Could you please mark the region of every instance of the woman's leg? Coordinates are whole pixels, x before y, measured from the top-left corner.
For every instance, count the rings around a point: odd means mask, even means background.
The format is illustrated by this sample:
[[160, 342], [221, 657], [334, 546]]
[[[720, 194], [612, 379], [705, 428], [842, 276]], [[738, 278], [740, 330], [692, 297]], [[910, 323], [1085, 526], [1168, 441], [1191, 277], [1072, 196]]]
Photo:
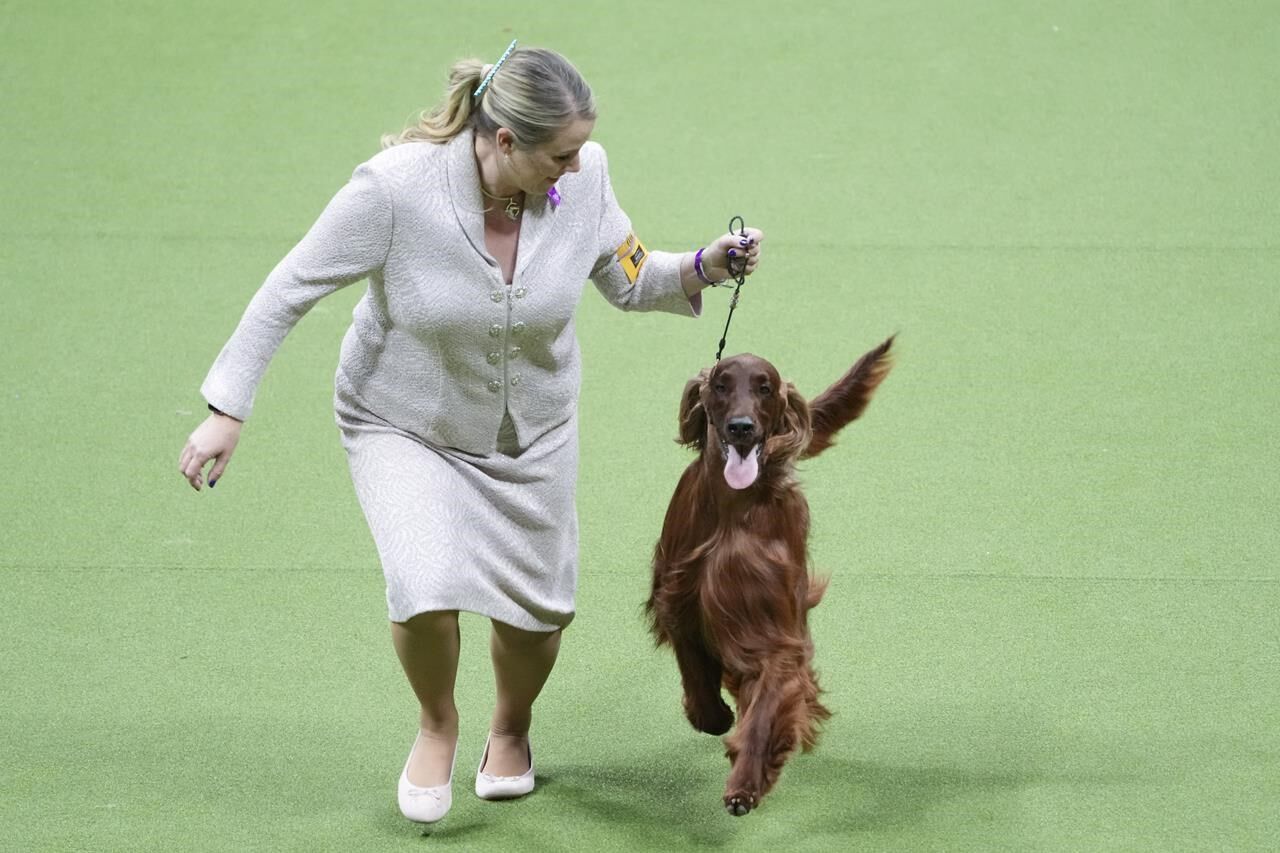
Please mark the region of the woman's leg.
[[393, 642], [402, 667], [421, 706], [420, 731], [408, 769], [410, 784], [421, 787], [440, 786], [449, 780], [458, 736], [458, 713], [453, 699], [460, 644], [457, 610], [420, 613], [403, 623], [391, 623]]
[[560, 645], [561, 631], [543, 632], [529, 632], [492, 620], [491, 653], [495, 675], [496, 704], [491, 726], [488, 757], [483, 770], [492, 776], [520, 776], [529, 769], [528, 734], [531, 722], [532, 707], [555, 663]]

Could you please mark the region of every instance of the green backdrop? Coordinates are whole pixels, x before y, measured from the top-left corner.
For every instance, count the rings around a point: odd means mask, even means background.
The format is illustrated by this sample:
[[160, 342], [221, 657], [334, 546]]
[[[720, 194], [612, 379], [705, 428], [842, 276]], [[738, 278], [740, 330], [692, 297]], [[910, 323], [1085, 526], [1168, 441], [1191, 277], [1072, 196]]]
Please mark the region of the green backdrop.
[[[731, 3], [101, 2], [0, 2], [0, 337], [0, 698], [0, 848], [16, 850], [505, 850], [1263, 850], [1280, 838], [1280, 538], [1275, 487], [1280, 478], [1280, 242], [1280, 8], [1267, 0]], [[460, 755], [454, 811], [426, 839], [395, 810], [394, 784], [413, 736], [416, 709], [391, 652], [377, 558], [353, 495], [329, 402], [338, 345], [362, 285], [330, 297], [303, 321], [275, 359], [231, 467], [215, 492], [193, 493], [175, 471], [183, 440], [204, 414], [198, 384], [257, 286], [385, 133], [435, 101], [453, 59], [497, 56], [512, 37], [565, 52], [594, 86], [617, 193], [649, 247], [684, 251], [721, 234], [734, 213], [767, 232], [762, 267], [743, 291], [727, 350], [761, 353], [812, 396], [885, 335], [899, 332], [898, 363], [864, 418], [802, 472], [814, 516], [813, 563], [835, 579], [812, 623], [832, 720], [817, 752], [794, 760], [760, 811], [735, 820], [719, 804], [727, 766], [720, 745], [683, 722], [674, 660], [651, 647], [639, 610], [666, 501], [689, 455], [672, 443], [682, 383], [713, 359], [728, 292], [709, 292], [703, 321], [616, 313], [588, 287], [578, 318], [583, 351], [580, 610], [538, 709], [533, 741], [541, 786], [521, 802], [486, 804], [469, 793], [493, 697], [483, 620], [464, 619]]]

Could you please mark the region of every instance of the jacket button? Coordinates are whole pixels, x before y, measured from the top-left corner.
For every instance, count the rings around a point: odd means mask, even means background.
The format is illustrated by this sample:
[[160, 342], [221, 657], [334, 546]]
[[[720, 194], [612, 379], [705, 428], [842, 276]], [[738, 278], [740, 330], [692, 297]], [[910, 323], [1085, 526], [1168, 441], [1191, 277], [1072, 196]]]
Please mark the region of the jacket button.
[[502, 384], [500, 381], [495, 379], [488, 382], [487, 386], [489, 391], [496, 393], [501, 390]]
[[517, 287], [514, 291], [514, 296], [517, 298], [522, 298], [526, 295], [527, 291], [522, 285], [521, 287]]
[[488, 353], [487, 358], [488, 364], [495, 365], [501, 361], [502, 355], [500, 351], [493, 351]]
[[522, 350], [520, 346], [515, 346], [510, 349], [509, 354], [509, 358], [513, 359], [517, 358], [520, 354]]
[[510, 380], [512, 386], [517, 386], [521, 383], [522, 377], [518, 374], [514, 376]]
[[523, 333], [525, 329], [525, 323], [521, 321], [522, 322], [517, 322], [512, 325], [512, 333], [517, 335]]
[[489, 336], [496, 338], [501, 336], [503, 329], [502, 324], [494, 324], [489, 327]]
[[504, 296], [503, 292], [499, 291], [491, 291], [491, 300], [495, 303], [500, 303], [504, 300]]

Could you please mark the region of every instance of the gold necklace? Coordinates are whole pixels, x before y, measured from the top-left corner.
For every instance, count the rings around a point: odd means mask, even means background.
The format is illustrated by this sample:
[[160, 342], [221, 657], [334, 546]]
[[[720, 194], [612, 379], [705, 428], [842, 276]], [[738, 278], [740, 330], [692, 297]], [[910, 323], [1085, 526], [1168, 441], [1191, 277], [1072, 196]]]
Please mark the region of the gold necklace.
[[504, 213], [511, 220], [516, 220], [520, 217], [521, 209], [521, 205], [516, 202], [515, 197], [503, 197], [497, 196], [486, 191], [482, 184], [480, 188], [483, 195], [496, 201], [505, 202]]

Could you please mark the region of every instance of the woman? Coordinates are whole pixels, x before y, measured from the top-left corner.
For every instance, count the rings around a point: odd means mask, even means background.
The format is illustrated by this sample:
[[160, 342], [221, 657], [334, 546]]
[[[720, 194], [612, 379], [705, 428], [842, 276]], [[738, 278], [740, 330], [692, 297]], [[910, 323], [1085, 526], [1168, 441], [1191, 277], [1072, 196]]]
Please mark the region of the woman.
[[647, 252], [614, 198], [603, 149], [588, 140], [597, 118], [591, 91], [571, 64], [553, 51], [512, 48], [495, 65], [464, 59], [453, 66], [444, 102], [358, 167], [309, 232], [266, 279], [201, 386], [212, 413], [191, 435], [180, 457], [180, 471], [198, 491], [208, 462], [210, 488], [225, 472], [267, 363], [289, 330], [321, 297], [357, 280], [370, 281], [343, 342], [335, 384], [335, 410], [357, 492], [384, 569], [394, 648], [421, 707], [419, 732], [399, 779], [399, 808], [412, 821], [435, 822], [449, 810], [458, 725], [453, 693], [459, 650], [458, 611], [474, 612], [492, 619], [491, 653], [498, 696], [474, 789], [483, 799], [512, 798], [532, 791], [535, 773], [528, 738], [533, 704], [556, 660], [562, 630], [573, 618], [577, 568], [576, 478], [579, 359], [573, 316], [587, 278], [618, 308], [699, 315], [702, 287], [728, 277], [730, 262], [753, 273], [759, 258], [760, 231], [724, 235], [696, 253]]

